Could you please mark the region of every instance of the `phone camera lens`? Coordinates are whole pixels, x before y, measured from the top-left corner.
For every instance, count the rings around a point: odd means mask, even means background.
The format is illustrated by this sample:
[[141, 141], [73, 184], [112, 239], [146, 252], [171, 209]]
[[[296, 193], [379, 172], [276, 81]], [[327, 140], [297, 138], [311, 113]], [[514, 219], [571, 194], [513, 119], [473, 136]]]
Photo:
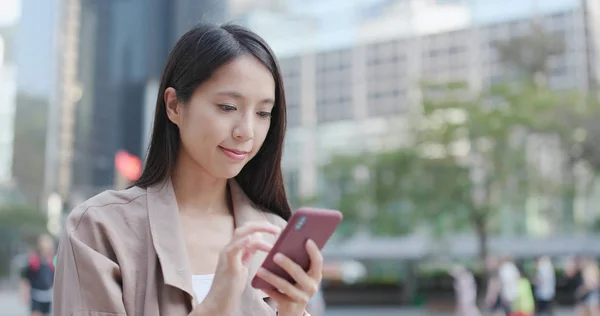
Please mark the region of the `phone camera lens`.
[[295, 230], [300, 230], [303, 226], [305, 223], [307, 219], [306, 217], [301, 217], [298, 221], [295, 226]]

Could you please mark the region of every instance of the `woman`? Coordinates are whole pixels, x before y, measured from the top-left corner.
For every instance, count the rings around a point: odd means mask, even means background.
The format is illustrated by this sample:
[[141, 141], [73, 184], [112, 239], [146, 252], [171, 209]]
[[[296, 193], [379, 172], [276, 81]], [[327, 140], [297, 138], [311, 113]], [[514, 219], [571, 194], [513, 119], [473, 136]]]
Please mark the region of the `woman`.
[[536, 267], [535, 292], [536, 306], [536, 316], [547, 315], [553, 316], [552, 304], [556, 291], [556, 279], [554, 267], [550, 258], [545, 255], [537, 260]]
[[600, 315], [599, 307], [600, 301], [600, 296], [599, 292], [600, 288], [600, 275], [597, 263], [592, 259], [583, 259], [581, 266], [581, 284], [577, 290], [576, 294], [580, 299], [581, 304], [579, 308], [581, 315], [590, 316], [596, 316]]
[[454, 286], [456, 301], [456, 311], [455, 315], [460, 316], [480, 316], [481, 314], [477, 306], [477, 287], [475, 279], [472, 273], [463, 266], [455, 266], [450, 270], [450, 274], [454, 279]]
[[[307, 272], [283, 255], [276, 256], [276, 261], [297, 281], [292, 284], [258, 267], [291, 213], [282, 181], [281, 161], [286, 119], [285, 97], [279, 66], [270, 48], [259, 36], [243, 28], [231, 25], [217, 26], [200, 25], [182, 36], [173, 49], [167, 61], [158, 95], [151, 142], [143, 174], [133, 187], [123, 191], [107, 191], [83, 203], [70, 214], [60, 245], [56, 274], [54, 315], [170, 315], [233, 315], [238, 316], [271, 315], [294, 316], [306, 315], [305, 306], [315, 293], [321, 280], [322, 256], [313, 241], [307, 241], [306, 248], [312, 261]], [[249, 281], [256, 273], [279, 290], [263, 292], [252, 288]]]
[[486, 261], [486, 268], [488, 275], [488, 284], [486, 292], [485, 302], [485, 306], [489, 314], [497, 316], [506, 315], [504, 308], [502, 299], [501, 294], [501, 285], [499, 275], [499, 270], [500, 262], [498, 258], [491, 256]]
[[584, 314], [582, 302], [582, 298], [578, 296], [578, 291], [581, 287], [583, 283], [580, 260], [578, 257], [570, 257], [565, 261], [564, 268], [564, 273], [566, 277], [569, 291], [572, 293], [574, 300], [574, 307], [577, 315], [582, 315]]

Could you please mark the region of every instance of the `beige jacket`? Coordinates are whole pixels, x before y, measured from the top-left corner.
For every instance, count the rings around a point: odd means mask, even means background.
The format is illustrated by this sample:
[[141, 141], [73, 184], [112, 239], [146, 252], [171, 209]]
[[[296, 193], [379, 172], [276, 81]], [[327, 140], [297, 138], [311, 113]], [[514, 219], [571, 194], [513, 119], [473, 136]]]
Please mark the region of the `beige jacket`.
[[[104, 316], [123, 315], [156, 316], [160, 315], [177, 316], [189, 315], [197, 301], [192, 288], [192, 275], [184, 239], [179, 220], [178, 208], [171, 182], [167, 182], [144, 189], [136, 187], [122, 191], [107, 191], [92, 198], [74, 209], [67, 219], [65, 231], [60, 241], [55, 278], [53, 316]], [[264, 292], [251, 288], [250, 281], [267, 254], [260, 253], [251, 261], [248, 285], [236, 310], [229, 316], [254, 316], [275, 315], [275, 311], [264, 301]], [[229, 181], [236, 227], [250, 221], [266, 221], [282, 227], [287, 223], [277, 215], [263, 212], [254, 207], [252, 203], [235, 181]], [[273, 242], [274, 236], [264, 236], [268, 241]]]

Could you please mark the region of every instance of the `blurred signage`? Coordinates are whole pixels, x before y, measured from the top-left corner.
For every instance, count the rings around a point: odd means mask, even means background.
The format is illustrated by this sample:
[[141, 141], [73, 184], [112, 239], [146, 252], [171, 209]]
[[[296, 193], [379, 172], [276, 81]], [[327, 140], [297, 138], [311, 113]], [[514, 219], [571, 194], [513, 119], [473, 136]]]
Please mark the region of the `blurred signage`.
[[132, 182], [137, 180], [141, 176], [142, 170], [142, 162], [140, 158], [127, 152], [123, 150], [119, 150], [115, 156], [115, 167], [118, 174], [123, 177], [127, 180]]

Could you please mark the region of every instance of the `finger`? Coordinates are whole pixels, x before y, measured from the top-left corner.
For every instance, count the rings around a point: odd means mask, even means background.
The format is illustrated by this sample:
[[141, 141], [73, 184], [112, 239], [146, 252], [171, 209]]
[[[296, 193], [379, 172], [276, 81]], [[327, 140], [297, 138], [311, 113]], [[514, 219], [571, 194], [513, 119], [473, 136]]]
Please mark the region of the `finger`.
[[306, 249], [309, 255], [311, 264], [308, 271], [308, 275], [319, 283], [322, 279], [323, 263], [323, 257], [318, 247], [315, 242], [309, 239], [306, 244]]
[[283, 294], [277, 291], [266, 289], [261, 290], [263, 291], [272, 299], [279, 304], [282, 302], [285, 302], [287, 299], [287, 297]]
[[318, 290], [317, 286], [318, 282], [316, 279], [311, 278], [302, 267], [288, 257], [280, 253], [278, 253], [274, 256], [273, 260], [280, 266], [295, 280], [299, 287], [305, 291], [311, 296], [315, 294]]
[[260, 250], [266, 251], [270, 251], [272, 246], [270, 244], [263, 240], [259, 233], [254, 234], [250, 235], [243, 238], [235, 241], [226, 248], [226, 252], [228, 253], [230, 257], [245, 253], [246, 252]]
[[286, 280], [282, 278], [263, 268], [260, 268], [257, 273], [258, 276], [268, 283], [275, 287], [278, 291], [297, 303], [306, 304], [311, 296], [297, 288]]
[[252, 222], [242, 226], [238, 228], [234, 231], [234, 240], [241, 239], [249, 235], [256, 233], [266, 233], [275, 235], [280, 233], [282, 231], [279, 227], [269, 223], [263, 222]]
[[246, 245], [243, 251], [241, 259], [244, 264], [248, 263], [252, 257], [256, 254], [257, 251], [261, 251], [268, 252], [272, 249], [273, 245], [263, 240], [258, 240], [250, 242]]
[[253, 240], [248, 243], [245, 247], [244, 251], [246, 252], [255, 251], [253, 252], [260, 251], [268, 252], [272, 249], [273, 245], [270, 243], [264, 240], [260, 239], [261, 240]]

